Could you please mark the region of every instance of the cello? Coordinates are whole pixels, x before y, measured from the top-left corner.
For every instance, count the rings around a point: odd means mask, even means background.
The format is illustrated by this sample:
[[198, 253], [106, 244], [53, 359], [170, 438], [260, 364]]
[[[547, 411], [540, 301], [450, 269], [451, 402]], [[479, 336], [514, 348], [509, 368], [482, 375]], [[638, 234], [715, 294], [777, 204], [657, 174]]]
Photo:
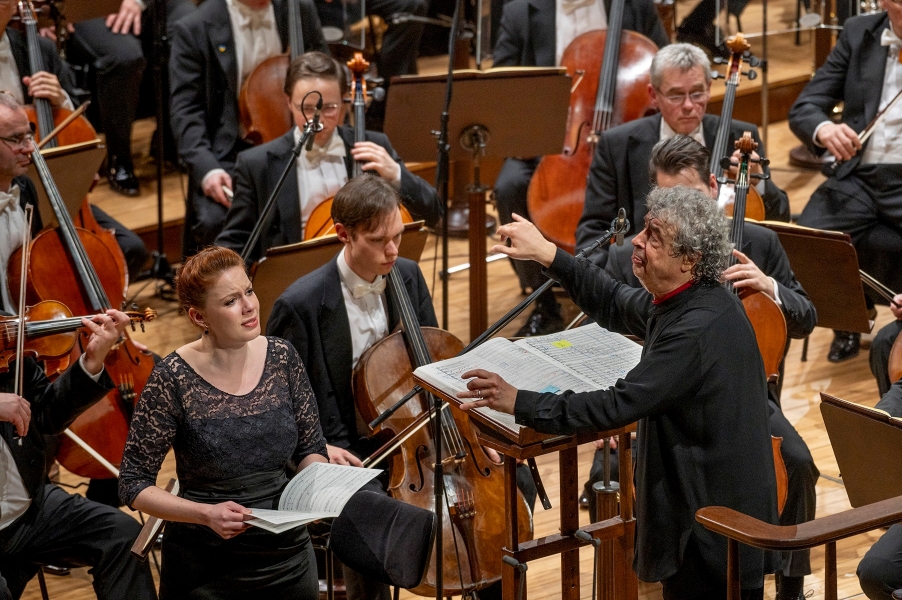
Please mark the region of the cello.
[[[15, 268], [17, 253], [25, 251], [20, 247], [9, 260], [8, 282], [11, 290], [20, 286], [22, 276], [27, 280], [27, 297], [32, 304], [43, 299], [52, 299], [64, 302], [75, 314], [94, 314], [121, 305], [125, 295], [126, 273], [120, 269], [113, 253], [93, 232], [75, 227], [40, 151], [35, 148], [32, 157], [58, 223], [58, 228], [42, 230], [32, 241], [30, 250], [32, 257], [25, 273]], [[86, 411], [70, 426], [70, 430], [112, 464], [121, 462], [131, 410], [153, 367], [152, 357], [139, 351], [126, 335], [123, 340], [109, 352], [105, 361], [105, 368], [116, 385], [115, 389]], [[110, 470], [76, 444], [62, 437], [57, 457], [60, 463], [72, 472], [85, 477], [101, 479], [110, 477]]]
[[[442, 439], [448, 450], [442, 454], [441, 473], [446, 491], [444, 503], [449, 508], [442, 521], [443, 534], [442, 595], [449, 596], [463, 594], [486, 587], [501, 578], [501, 549], [505, 542], [504, 520], [493, 516], [492, 508], [504, 505], [504, 484], [503, 467], [490, 461], [478, 442], [468, 416], [458, 409], [443, 403], [438, 416]], [[393, 333], [375, 344], [362, 355], [354, 372], [353, 388], [358, 410], [363, 419], [369, 422], [414, 386], [412, 371], [418, 366], [433, 362], [433, 358], [450, 357], [460, 352], [464, 345], [449, 332], [434, 328], [421, 328], [396, 265], [388, 275], [390, 291], [401, 315], [402, 331]], [[397, 434], [393, 442], [363, 463], [369, 467], [386, 458], [390, 459], [388, 492], [395, 498], [434, 511], [434, 440], [429, 426], [431, 399], [422, 393], [418, 399], [407, 403], [380, 426], [380, 431], [390, 430]], [[438, 566], [432, 561], [424, 581], [411, 591], [420, 595], [435, 596]], [[520, 539], [531, 539], [531, 517], [524, 498], [519, 493]]]
[[587, 177], [598, 138], [602, 132], [612, 127], [644, 116], [653, 109], [647, 91], [651, 61], [658, 49], [653, 42], [641, 34], [623, 29], [624, 0], [612, 0], [607, 30], [591, 31], [576, 37], [565, 50], [561, 62], [571, 76], [586, 73], [572, 92], [563, 154], [542, 157], [528, 188], [527, 205], [531, 220], [546, 238], [571, 254], [575, 252], [575, 234], [578, 222], [583, 212]]
[[289, 25], [289, 53], [268, 58], [258, 65], [246, 79], [239, 93], [239, 109], [240, 119], [246, 133], [244, 138], [253, 145], [258, 145], [272, 140], [284, 134], [292, 126], [292, 117], [287, 104], [283, 99], [285, 95], [284, 88], [290, 62], [305, 52], [304, 48], [299, 0], [287, 0]]
[[[370, 63], [364, 59], [362, 53], [357, 52], [347, 65], [353, 75], [352, 86], [355, 143], [366, 141], [365, 116], [367, 89], [365, 76], [369, 69]], [[304, 231], [303, 242], [332, 233], [334, 229], [334, 224], [331, 216], [333, 197], [325, 200], [314, 209], [308, 219]], [[361, 161], [353, 161], [352, 179], [358, 177], [363, 173]], [[400, 207], [403, 224], [413, 222], [412, 216], [402, 204]]]

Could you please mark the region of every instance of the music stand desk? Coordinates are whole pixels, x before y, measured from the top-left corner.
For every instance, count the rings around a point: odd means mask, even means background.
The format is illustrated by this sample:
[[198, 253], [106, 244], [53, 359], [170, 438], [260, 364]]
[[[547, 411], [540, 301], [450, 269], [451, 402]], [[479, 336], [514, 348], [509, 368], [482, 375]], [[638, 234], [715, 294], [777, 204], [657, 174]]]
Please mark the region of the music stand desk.
[[[598, 540], [614, 540], [615, 597], [621, 600], [636, 600], [638, 596], [638, 581], [632, 566], [635, 548], [635, 520], [633, 513], [632, 433], [636, 428], [635, 424], [606, 432], [589, 432], [566, 436], [545, 435], [524, 427], [516, 433], [476, 410], [467, 413], [476, 430], [480, 444], [494, 449], [509, 458], [505, 461], [505, 496], [506, 546], [501, 553], [523, 563], [559, 554], [561, 558], [561, 578], [562, 600], [579, 600], [580, 594], [579, 548], [587, 544], [573, 535], [579, 528]], [[560, 499], [560, 533], [522, 542], [518, 539], [517, 488], [516, 481], [517, 461], [552, 453], [558, 452]], [[620, 512], [618, 516], [583, 527], [579, 527], [579, 507], [578, 446], [598, 439], [617, 436], [620, 474]], [[502, 567], [502, 592], [504, 600], [516, 600], [524, 573], [505, 563]], [[459, 407], [463, 401], [414, 376], [417, 383], [446, 402]], [[522, 600], [528, 597], [524, 584]]]
[[[472, 161], [476, 175], [479, 160], [486, 157], [538, 156], [561, 153], [569, 105], [571, 79], [564, 68], [512, 67], [484, 71], [466, 70], [453, 72], [453, 91], [448, 127], [449, 161]], [[393, 77], [388, 95], [384, 130], [399, 155], [410, 161], [436, 160], [437, 144], [432, 132], [440, 128], [440, 117], [444, 110], [447, 75]], [[488, 304], [485, 229], [485, 196], [471, 194], [469, 207], [470, 317], [471, 340], [486, 330], [488, 323]]]
[[[53, 179], [71, 217], [75, 219], [83, 204], [85, 198], [93, 185], [94, 179], [106, 154], [106, 150], [99, 139], [50, 149], [45, 149], [41, 151]], [[56, 222], [47, 194], [33, 163], [29, 163], [27, 176], [35, 183], [38, 197], [38, 208], [45, 227], [55, 226]]]

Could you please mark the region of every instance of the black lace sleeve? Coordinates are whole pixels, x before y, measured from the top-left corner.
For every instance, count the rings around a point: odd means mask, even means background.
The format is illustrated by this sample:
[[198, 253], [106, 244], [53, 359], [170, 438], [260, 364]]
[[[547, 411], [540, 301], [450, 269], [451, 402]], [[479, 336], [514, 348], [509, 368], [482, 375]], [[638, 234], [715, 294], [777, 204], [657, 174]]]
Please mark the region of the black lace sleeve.
[[297, 465], [306, 456], [316, 453], [322, 455], [328, 460], [325, 441], [320, 424], [316, 400], [311, 387], [304, 367], [295, 348], [285, 341], [278, 338], [269, 338], [278, 345], [286, 357], [286, 366], [289, 376], [289, 385], [298, 433], [298, 441], [292, 459]]
[[143, 489], [155, 485], [161, 465], [176, 435], [182, 412], [178, 401], [177, 382], [173, 369], [174, 353], [168, 356], [155, 367], [148, 380], [135, 407], [120, 469], [119, 486], [119, 495], [121, 500], [130, 507], [137, 496]]

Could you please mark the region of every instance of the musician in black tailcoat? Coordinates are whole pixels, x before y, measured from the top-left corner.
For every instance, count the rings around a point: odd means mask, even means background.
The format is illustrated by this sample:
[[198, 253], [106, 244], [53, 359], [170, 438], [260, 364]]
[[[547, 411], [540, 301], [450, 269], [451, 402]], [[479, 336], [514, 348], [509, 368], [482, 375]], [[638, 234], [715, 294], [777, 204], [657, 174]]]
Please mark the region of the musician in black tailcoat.
[[[548, 67], [558, 65], [565, 50], [575, 37], [591, 30], [606, 29], [612, 2], [586, 2], [579, 0], [568, 0], [556, 3], [552, 0], [512, 0], [504, 5], [497, 41], [494, 50], [494, 66], [533, 66]], [[495, 194], [501, 223], [510, 223], [512, 212], [527, 217], [527, 189], [540, 158], [507, 158], [495, 183]], [[622, 29], [643, 34], [660, 47], [668, 44], [668, 39], [651, 0], [624, 0]], [[517, 336], [539, 335], [561, 329], [564, 324], [553, 291], [549, 290], [537, 300], [537, 305], [524, 326], [517, 332]], [[545, 279], [533, 264], [514, 261], [513, 265], [523, 289], [539, 287]]]
[[239, 154], [235, 170], [235, 194], [222, 231], [216, 239], [216, 243], [240, 252], [248, 240], [298, 141], [307, 118], [312, 118], [319, 93], [323, 98], [321, 121], [323, 128], [314, 138], [310, 151], [304, 150], [292, 166], [276, 200], [269, 222], [249, 259], [257, 260], [271, 247], [302, 241], [308, 217], [319, 204], [331, 197], [353, 176], [353, 162], [358, 159], [366, 171], [375, 173], [391, 183], [401, 196], [401, 201], [415, 219], [424, 219], [429, 226], [434, 226], [442, 214], [441, 203], [433, 187], [424, 180], [408, 171], [384, 134], [367, 130], [364, 142], [355, 143], [354, 128], [343, 125], [345, 112], [341, 98], [348, 93], [349, 85], [339, 64], [328, 55], [311, 51], [295, 59], [288, 70], [285, 87], [286, 97], [296, 126], [279, 138]]
[[[185, 222], [184, 253], [189, 256], [197, 249], [212, 243], [222, 228], [230, 201], [223, 188], [233, 189], [232, 177], [238, 152], [250, 146], [241, 136], [238, 97], [243, 83], [256, 66], [268, 58], [287, 51], [289, 39], [286, 1], [282, 0], [208, 0], [177, 24], [171, 51], [170, 68], [172, 126], [181, 158], [189, 165], [189, 184]], [[300, 0], [302, 31], [305, 50], [327, 51], [316, 10], [310, 0]]]
[[[825, 63], [806, 86], [790, 110], [789, 123], [793, 132], [817, 156], [828, 152], [842, 162], [836, 169], [829, 167], [829, 178], [818, 187], [806, 205], [798, 222], [805, 226], [849, 233], [856, 248], [860, 267], [892, 289], [902, 289], [902, 180], [902, 151], [898, 142], [902, 133], [902, 102], [896, 104], [864, 145], [858, 136], [902, 88], [902, 63], [898, 60], [902, 42], [902, 7], [891, 0], [881, 0], [882, 12], [848, 19]], [[829, 361], [836, 362], [858, 355], [860, 343], [860, 333], [837, 331], [828, 356]], [[844, 104], [841, 123], [833, 123], [830, 117], [839, 102]]]

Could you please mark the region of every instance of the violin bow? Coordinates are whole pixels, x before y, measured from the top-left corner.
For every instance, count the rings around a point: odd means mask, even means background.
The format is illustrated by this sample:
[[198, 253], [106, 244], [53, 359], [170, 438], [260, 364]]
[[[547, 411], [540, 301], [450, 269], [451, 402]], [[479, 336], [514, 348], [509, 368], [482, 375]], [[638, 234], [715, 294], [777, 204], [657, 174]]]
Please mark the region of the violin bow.
[[[21, 396], [24, 392], [24, 360], [26, 293], [27, 271], [30, 255], [31, 230], [33, 218], [33, 206], [28, 204], [24, 207], [25, 215], [25, 225], [22, 240], [22, 249], [20, 287], [18, 302], [18, 318], [16, 349], [16, 364], [13, 393], [17, 396]], [[17, 436], [17, 445], [22, 446], [21, 436]]]

